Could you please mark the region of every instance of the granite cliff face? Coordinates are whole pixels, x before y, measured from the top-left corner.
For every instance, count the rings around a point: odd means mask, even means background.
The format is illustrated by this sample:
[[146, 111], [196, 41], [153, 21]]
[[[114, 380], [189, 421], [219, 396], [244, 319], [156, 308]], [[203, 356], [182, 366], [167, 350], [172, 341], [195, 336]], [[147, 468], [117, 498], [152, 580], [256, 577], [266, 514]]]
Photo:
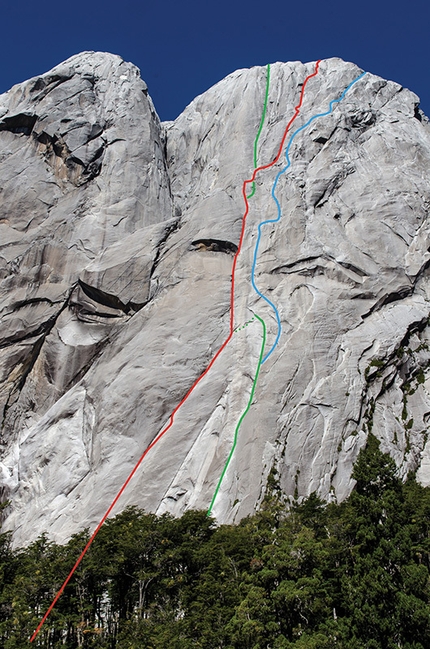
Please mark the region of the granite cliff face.
[[[171, 414], [229, 336], [232, 265], [239, 244], [245, 208], [242, 183], [252, 176], [254, 143], [263, 113], [267, 68], [240, 69], [194, 100], [174, 122], [161, 124], [137, 68], [112, 54], [85, 52], [0, 96], [0, 335], [1, 470], [4, 500], [11, 501], [4, 515], [4, 529], [14, 530], [14, 544], [27, 544], [45, 530], [58, 542], [98, 522], [146, 447], [166, 425]], [[285, 495], [305, 496], [315, 490], [325, 499], [344, 499], [353, 487], [351, 468], [371, 429], [395, 459], [402, 475], [415, 468], [420, 482], [430, 485], [430, 353], [429, 212], [430, 126], [418, 107], [418, 97], [399, 85], [367, 73], [319, 118], [363, 71], [352, 64], [334, 58], [321, 62], [318, 73], [306, 85], [302, 107], [290, 133], [299, 130], [289, 150], [291, 165], [279, 178], [276, 189], [281, 218], [262, 227], [255, 267], [255, 284], [278, 309], [282, 329], [279, 343], [261, 367], [251, 406], [238, 432], [237, 442], [212, 510], [220, 522], [232, 522], [256, 509], [264, 496], [268, 474], [272, 468]], [[234, 336], [176, 414], [173, 425], [148, 453], [114, 511], [132, 503], [159, 512], [208, 507], [232, 447], [236, 426], [249, 401], [262, 342], [261, 316], [267, 324], [266, 351], [273, 346], [278, 330], [274, 309], [252, 288], [251, 276], [259, 223], [278, 218], [272, 191], [276, 176], [286, 164], [284, 153], [273, 167], [258, 172], [235, 273]], [[306, 78], [316, 65], [293, 62], [272, 64], [266, 114], [257, 148], [259, 166], [273, 162]]]

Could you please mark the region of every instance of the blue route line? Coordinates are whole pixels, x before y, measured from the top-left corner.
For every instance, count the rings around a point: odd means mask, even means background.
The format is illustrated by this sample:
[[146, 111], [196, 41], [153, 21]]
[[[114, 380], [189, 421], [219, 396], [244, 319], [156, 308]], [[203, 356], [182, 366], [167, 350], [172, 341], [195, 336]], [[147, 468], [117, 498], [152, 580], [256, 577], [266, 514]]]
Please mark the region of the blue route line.
[[332, 100], [329, 105], [329, 110], [325, 112], [313, 116], [302, 126], [295, 131], [290, 138], [285, 151], [285, 156], [288, 164], [278, 173], [273, 184], [271, 194], [276, 204], [278, 214], [276, 218], [263, 221], [258, 226], [258, 234], [254, 252], [253, 263], [251, 273], [251, 279], [252, 285], [257, 294], [268, 304], [272, 307], [276, 317], [278, 329], [276, 338], [271, 348], [262, 360], [262, 364], [269, 358], [279, 341], [282, 329], [279, 312], [277, 308], [270, 299], [261, 293], [257, 287], [255, 281], [255, 271], [257, 260], [259, 245], [261, 240], [262, 226], [271, 223], [275, 223], [280, 221], [282, 213], [280, 204], [275, 194], [275, 192], [280, 176], [285, 173], [291, 165], [289, 155], [289, 151], [293, 141], [297, 134], [309, 126], [317, 118], [329, 115], [333, 110], [334, 103], [339, 103], [345, 96], [349, 89], [363, 77], [367, 73], [364, 72], [349, 84], [338, 99]]

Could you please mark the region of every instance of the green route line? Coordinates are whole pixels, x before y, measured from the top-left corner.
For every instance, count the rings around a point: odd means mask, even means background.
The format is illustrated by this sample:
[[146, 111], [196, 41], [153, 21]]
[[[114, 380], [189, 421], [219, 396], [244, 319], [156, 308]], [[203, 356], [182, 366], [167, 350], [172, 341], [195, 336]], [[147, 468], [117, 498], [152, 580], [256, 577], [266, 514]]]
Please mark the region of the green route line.
[[249, 320], [242, 325], [241, 326], [237, 326], [234, 330], [234, 332], [236, 332], [245, 328], [250, 324], [255, 321], [255, 316]]
[[[257, 318], [263, 326], [263, 339], [258, 363], [248, 403], [235, 428], [233, 444], [219, 480], [206, 516], [210, 516], [214, 504], [222, 482], [234, 453], [237, 443], [239, 429], [243, 421], [251, 406], [258, 378], [263, 356], [266, 339], [266, 325], [263, 319], [256, 314], [253, 318], [245, 323], [243, 326], [239, 326], [234, 330], [237, 331], [244, 328]], [[254, 143], [254, 170], [257, 166], [258, 142], [264, 124], [267, 108], [270, 80], [270, 64], [267, 64], [266, 83], [265, 97], [260, 125]], [[255, 181], [252, 184], [252, 191], [247, 197], [249, 200], [255, 193]]]
[[255, 389], [259, 374], [263, 356], [266, 339], [266, 325], [263, 319], [255, 313], [255, 316], [261, 324], [263, 329], [263, 338], [257, 367], [249, 399], [247, 405], [240, 418], [235, 428], [233, 444], [218, 483], [207, 513], [207, 517], [211, 515], [211, 511], [219, 491], [222, 482], [234, 453], [237, 443], [239, 429], [243, 421], [251, 406], [255, 391]]
[[[257, 168], [257, 150], [259, 138], [262, 130], [265, 119], [267, 107], [269, 90], [270, 80], [270, 64], [267, 64], [266, 85], [265, 97], [262, 115], [258, 131], [254, 143], [254, 169]], [[247, 197], [249, 200], [255, 193], [255, 181], [252, 184], [252, 191]]]

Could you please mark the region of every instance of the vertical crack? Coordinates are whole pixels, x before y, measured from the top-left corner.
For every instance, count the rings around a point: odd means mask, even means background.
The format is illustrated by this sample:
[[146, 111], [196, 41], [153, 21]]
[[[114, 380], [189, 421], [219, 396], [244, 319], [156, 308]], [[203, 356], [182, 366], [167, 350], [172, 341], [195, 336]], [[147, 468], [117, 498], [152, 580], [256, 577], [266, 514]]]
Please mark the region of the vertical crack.
[[161, 255], [164, 247], [169, 237], [176, 231], [177, 231], [180, 225], [180, 218], [176, 218], [173, 222], [166, 226], [163, 236], [160, 240], [157, 245], [157, 249], [156, 253], [150, 272], [149, 277], [150, 282], [160, 260]]

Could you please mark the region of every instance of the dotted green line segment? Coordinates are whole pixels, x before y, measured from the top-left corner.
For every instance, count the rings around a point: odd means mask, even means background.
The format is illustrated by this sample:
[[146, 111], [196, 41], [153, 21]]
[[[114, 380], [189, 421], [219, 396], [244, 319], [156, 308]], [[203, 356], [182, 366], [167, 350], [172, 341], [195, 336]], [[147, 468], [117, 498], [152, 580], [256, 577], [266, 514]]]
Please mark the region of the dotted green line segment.
[[242, 325], [235, 328], [234, 331], [235, 332], [242, 330], [248, 326], [253, 322], [254, 322], [256, 318], [254, 317], [253, 317]]
[[237, 443], [239, 430], [241, 425], [251, 406], [254, 396], [256, 386], [264, 353], [264, 349], [266, 341], [266, 325], [263, 319], [255, 313], [255, 316], [261, 324], [263, 329], [263, 335], [259, 358], [257, 367], [251, 390], [250, 396], [247, 405], [240, 418], [236, 426], [234, 434], [233, 444], [219, 480], [207, 513], [207, 517], [211, 515], [212, 509], [221, 486], [223, 480], [235, 450]]
[[[260, 135], [261, 134], [265, 119], [268, 101], [269, 90], [270, 80], [270, 64], [267, 64], [266, 82], [266, 86], [265, 97], [262, 115], [258, 131], [254, 143], [254, 169], [257, 168], [257, 157], [258, 143]], [[247, 197], [249, 200], [255, 193], [255, 188], [256, 190], [255, 181], [252, 184], [252, 191]]]

